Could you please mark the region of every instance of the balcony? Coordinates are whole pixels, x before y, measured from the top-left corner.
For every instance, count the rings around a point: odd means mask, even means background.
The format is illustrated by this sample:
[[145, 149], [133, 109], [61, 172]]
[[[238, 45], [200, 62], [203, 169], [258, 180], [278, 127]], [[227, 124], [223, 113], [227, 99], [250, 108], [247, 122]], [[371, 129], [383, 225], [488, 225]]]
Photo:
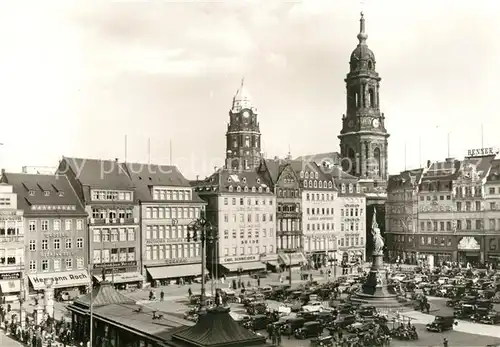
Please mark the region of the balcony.
[[20, 243], [22, 245], [19, 247], [24, 247], [24, 235], [1, 235], [0, 238], [0, 244], [3, 244], [8, 243], [11, 245], [12, 245], [16, 243]]
[[125, 225], [138, 224], [140, 219], [136, 218], [89, 218], [89, 221], [90, 225], [97, 226], [102, 226], [107, 225], [114, 226]]

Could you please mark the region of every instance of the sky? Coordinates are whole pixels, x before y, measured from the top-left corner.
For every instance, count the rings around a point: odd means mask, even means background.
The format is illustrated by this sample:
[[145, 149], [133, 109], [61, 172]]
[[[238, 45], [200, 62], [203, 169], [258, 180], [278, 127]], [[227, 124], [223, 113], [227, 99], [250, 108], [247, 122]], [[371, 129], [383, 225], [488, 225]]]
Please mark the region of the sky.
[[55, 166], [62, 156], [125, 160], [133, 162], [174, 163], [188, 178], [203, 177], [224, 163], [225, 135], [231, 101], [243, 77], [259, 113], [263, 150], [267, 157], [285, 156], [290, 148], [293, 156], [338, 150], [342, 115], [346, 110], [345, 79], [350, 54], [356, 46], [360, 11], [365, 13], [368, 45], [375, 53], [378, 71], [381, 77], [380, 101], [389, 134], [389, 169], [391, 173], [418, 166], [428, 160], [439, 160], [448, 156], [448, 133], [451, 157], [463, 158], [468, 148], [500, 146], [500, 138], [495, 136], [499, 128], [500, 59], [498, 1], [410, 0], [315, 0], [290, 1], [280, 0], [184, 1], [154, 0], [5, 0], [0, 3], [0, 112], [3, 130], [0, 134], [0, 167], [19, 172], [22, 166]]

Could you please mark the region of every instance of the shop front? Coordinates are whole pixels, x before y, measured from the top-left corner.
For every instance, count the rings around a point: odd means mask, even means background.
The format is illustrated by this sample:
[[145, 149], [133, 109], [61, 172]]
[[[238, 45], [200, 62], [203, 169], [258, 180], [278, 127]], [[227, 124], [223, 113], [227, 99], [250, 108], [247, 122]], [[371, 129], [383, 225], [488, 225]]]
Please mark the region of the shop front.
[[220, 262], [222, 274], [226, 275], [234, 274], [253, 273], [263, 271], [266, 269], [266, 264], [260, 261], [260, 255], [253, 255], [251, 256], [229, 257], [220, 258]]
[[268, 271], [277, 272], [279, 271], [279, 267], [278, 256], [277, 254], [267, 254], [265, 253], [260, 255], [260, 262], [266, 264], [266, 268]]
[[90, 278], [86, 270], [77, 270], [75, 271], [44, 273], [28, 275], [29, 281], [29, 289], [30, 293], [36, 293], [45, 292], [48, 285], [54, 289], [55, 296], [57, 297], [64, 292], [73, 292], [82, 294], [85, 293], [90, 285]]
[[177, 283], [177, 284], [188, 283], [192, 282], [196, 277], [200, 277], [202, 272], [201, 258], [178, 258], [176, 259], [168, 259], [163, 262], [163, 264], [146, 265], [147, 281], [151, 283], [155, 287], [162, 285]]
[[494, 237], [489, 237], [486, 241], [486, 248], [485, 261], [490, 264], [491, 264], [496, 268], [498, 268], [500, 264], [500, 238]]
[[92, 273], [95, 281], [99, 282], [103, 281], [103, 274], [106, 281], [111, 281], [117, 287], [121, 289], [126, 289], [132, 287], [136, 287], [141, 288], [144, 282], [144, 278], [137, 269], [137, 261], [121, 261], [123, 262], [104, 263], [94, 264]]
[[13, 272], [9, 273], [0, 273], [0, 296], [1, 300], [5, 299], [6, 302], [14, 302], [19, 300], [19, 297], [22, 290], [22, 279], [21, 272]]
[[480, 244], [476, 238], [471, 236], [467, 236], [461, 238], [458, 243], [458, 247], [457, 261], [464, 264], [468, 263], [472, 265], [478, 265], [481, 261], [481, 248]]
[[288, 253], [280, 252], [278, 255], [279, 264], [282, 269], [290, 267], [301, 267], [307, 264], [307, 260], [303, 253], [302, 252], [298, 252]]

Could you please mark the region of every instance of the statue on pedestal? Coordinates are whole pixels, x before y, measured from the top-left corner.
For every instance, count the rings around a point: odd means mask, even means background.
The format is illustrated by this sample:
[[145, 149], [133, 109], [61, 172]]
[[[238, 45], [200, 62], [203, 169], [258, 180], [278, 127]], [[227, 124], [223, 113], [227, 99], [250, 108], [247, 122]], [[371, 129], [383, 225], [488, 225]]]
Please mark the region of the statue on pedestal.
[[384, 240], [378, 227], [378, 224], [376, 220], [376, 209], [374, 209], [373, 217], [372, 222], [372, 228], [371, 232], [373, 237], [374, 247], [373, 254], [376, 255], [381, 255], [383, 254]]

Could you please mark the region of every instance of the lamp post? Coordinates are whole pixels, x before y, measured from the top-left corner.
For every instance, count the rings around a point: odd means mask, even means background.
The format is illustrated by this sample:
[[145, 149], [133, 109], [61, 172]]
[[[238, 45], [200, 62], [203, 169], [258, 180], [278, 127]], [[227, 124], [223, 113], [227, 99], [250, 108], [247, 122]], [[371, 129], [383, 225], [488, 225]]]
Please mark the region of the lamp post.
[[202, 278], [201, 285], [200, 310], [205, 309], [206, 298], [205, 287], [206, 277], [205, 273], [206, 269], [206, 248], [207, 242], [213, 243], [217, 245], [218, 236], [216, 227], [211, 224], [211, 222], [206, 219], [205, 216], [201, 216], [201, 217], [195, 220], [188, 224], [187, 229], [188, 234], [187, 237], [187, 241], [201, 242], [201, 266], [202, 264], [201, 274]]
[[53, 283], [53, 279], [52, 278], [48, 278], [44, 280], [45, 286], [46, 287], [44, 293], [44, 305], [45, 311], [52, 319], [56, 318], [54, 316], [54, 288], [52, 287]]

